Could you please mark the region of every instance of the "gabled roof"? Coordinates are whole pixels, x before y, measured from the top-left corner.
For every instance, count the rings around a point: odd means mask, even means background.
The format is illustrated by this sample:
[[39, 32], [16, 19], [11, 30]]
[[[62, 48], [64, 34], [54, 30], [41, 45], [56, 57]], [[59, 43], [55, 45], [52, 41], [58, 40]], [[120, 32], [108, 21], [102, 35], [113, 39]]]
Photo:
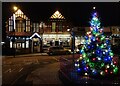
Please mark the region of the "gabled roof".
[[57, 11], [49, 18], [54, 19], [65, 19], [63, 15], [58, 11]]
[[24, 19], [28, 19], [29, 18], [25, 15], [24, 14], [19, 8], [15, 13], [15, 17], [20, 17]]

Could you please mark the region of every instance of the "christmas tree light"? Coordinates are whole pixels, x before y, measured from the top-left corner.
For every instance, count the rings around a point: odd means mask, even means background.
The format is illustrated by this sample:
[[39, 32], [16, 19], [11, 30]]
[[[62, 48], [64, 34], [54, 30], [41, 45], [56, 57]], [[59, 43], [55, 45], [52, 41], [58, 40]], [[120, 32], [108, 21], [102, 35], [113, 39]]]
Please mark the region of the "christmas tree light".
[[99, 13], [95, 12], [92, 14], [92, 18], [90, 22], [90, 31], [86, 33], [84, 44], [85, 44], [80, 51], [80, 58], [78, 59], [77, 60], [75, 64], [75, 68], [77, 69], [78, 73], [85, 75], [94, 75], [94, 76], [98, 75], [103, 76], [113, 74], [117, 74], [118, 72], [118, 68], [115, 61], [113, 61], [113, 57], [114, 55], [111, 49], [110, 43], [110, 39], [106, 39], [106, 38], [103, 33], [103, 28], [101, 28], [100, 23], [101, 25], [99, 18], [98, 19], [98, 14]]

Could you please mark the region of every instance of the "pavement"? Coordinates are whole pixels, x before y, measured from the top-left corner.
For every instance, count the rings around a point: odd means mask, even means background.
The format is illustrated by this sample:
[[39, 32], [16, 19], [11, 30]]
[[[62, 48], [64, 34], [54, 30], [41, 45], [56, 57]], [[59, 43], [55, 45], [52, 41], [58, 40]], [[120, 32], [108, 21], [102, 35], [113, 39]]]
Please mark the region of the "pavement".
[[[2, 61], [2, 68], [3, 76], [2, 80], [4, 81], [3, 84], [3, 86], [6, 85], [12, 86], [11, 85], [19, 86], [19, 84], [24, 85], [26, 82], [26, 86], [28, 85], [29, 86], [28, 84], [30, 84], [30, 86], [34, 86], [38, 85], [39, 86], [43, 85], [47, 85], [51, 84], [52, 86], [54, 85], [58, 85], [62, 86], [62, 82], [59, 80], [58, 73], [59, 68], [60, 64], [59, 60], [61, 56], [50, 56], [46, 54], [48, 53], [33, 53], [35, 54], [31, 53], [33, 54], [16, 55], [15, 57], [17, 58], [12, 58], [15, 56], [3, 56]], [[66, 58], [66, 55], [65, 56]]]
[[28, 82], [32, 82], [33, 84], [33, 86], [40, 85], [38, 86], [45, 85], [56, 85], [63, 86], [63, 85], [58, 76], [59, 64], [59, 62], [57, 62], [46, 66], [42, 68], [39, 68], [33, 71], [32, 72], [32, 73], [28, 75], [26, 81]]

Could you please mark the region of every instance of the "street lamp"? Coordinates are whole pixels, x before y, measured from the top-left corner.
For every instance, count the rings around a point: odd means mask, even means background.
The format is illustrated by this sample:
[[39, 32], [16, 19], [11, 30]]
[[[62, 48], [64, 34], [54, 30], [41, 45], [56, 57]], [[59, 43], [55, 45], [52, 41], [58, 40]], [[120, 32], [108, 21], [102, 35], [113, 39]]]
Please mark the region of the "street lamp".
[[97, 7], [93, 7], [94, 11], [96, 8]]
[[[15, 48], [14, 55], [14, 59], [15, 57], [15, 52], [16, 54], [15, 50], [16, 52], [15, 45], [15, 27], [16, 29], [15, 20], [16, 20], [15, 13], [13, 13], [13, 26], [14, 38], [13, 36], [14, 40], [13, 43], [14, 41], [13, 45], [14, 43], [14, 50]], [[15, 6], [13, 6], [14, 11], [17, 11], [18, 8]]]
[[15, 12], [18, 8], [16, 6], [13, 7], [13, 8]]
[[[13, 19], [14, 31], [15, 29], [15, 20], [16, 16], [15, 18], [15, 13], [13, 13]], [[14, 11], [17, 11], [18, 8], [15, 6], [13, 7]]]
[[74, 60], [74, 56], [75, 52], [74, 54], [75, 44], [75, 36], [74, 29], [76, 28], [72, 28], [71, 34], [72, 36], [72, 46], [73, 58], [73, 64], [75, 62]]

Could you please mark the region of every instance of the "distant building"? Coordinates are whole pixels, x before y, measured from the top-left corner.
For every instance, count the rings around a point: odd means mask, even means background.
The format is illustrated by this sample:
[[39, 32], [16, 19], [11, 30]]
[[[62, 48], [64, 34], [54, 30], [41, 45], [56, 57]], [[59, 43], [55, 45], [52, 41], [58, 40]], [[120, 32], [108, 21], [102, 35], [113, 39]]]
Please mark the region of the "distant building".
[[112, 44], [115, 45], [120, 45], [120, 26], [112, 26], [111, 28], [112, 36], [111, 34], [112, 38]]

